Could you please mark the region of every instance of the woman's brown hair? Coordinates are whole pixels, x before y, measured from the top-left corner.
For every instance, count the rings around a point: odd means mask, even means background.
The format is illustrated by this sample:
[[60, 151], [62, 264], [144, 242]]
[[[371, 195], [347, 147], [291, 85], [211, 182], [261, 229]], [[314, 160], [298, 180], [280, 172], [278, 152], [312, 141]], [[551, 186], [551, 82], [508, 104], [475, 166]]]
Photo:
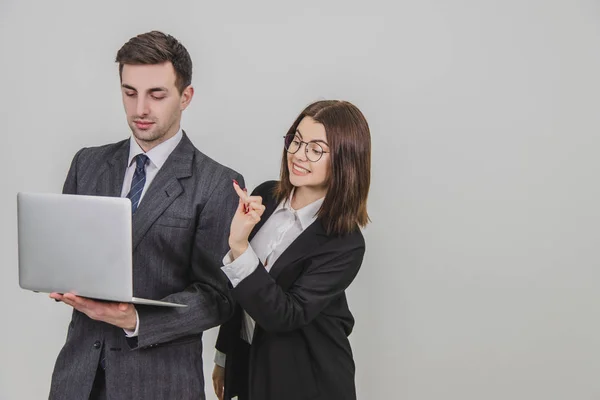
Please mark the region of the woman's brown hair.
[[[328, 234], [343, 235], [365, 226], [370, 221], [367, 212], [367, 200], [370, 182], [371, 143], [369, 126], [365, 118], [359, 109], [349, 102], [334, 100], [325, 100], [313, 103], [303, 110], [289, 129], [288, 134], [295, 134], [298, 126], [305, 117], [309, 117], [324, 126], [330, 151], [330, 171], [327, 186], [326, 196], [317, 216]], [[288, 198], [294, 188], [290, 181], [287, 159], [288, 152], [283, 148], [280, 179], [275, 189], [274, 194], [278, 202]]]

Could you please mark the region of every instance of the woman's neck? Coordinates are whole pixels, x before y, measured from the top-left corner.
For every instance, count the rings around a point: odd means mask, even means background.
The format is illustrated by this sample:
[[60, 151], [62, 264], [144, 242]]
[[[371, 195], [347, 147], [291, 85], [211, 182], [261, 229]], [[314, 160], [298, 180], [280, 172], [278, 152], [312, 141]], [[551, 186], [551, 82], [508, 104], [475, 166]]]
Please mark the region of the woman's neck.
[[324, 197], [326, 193], [325, 189], [321, 190], [317, 190], [312, 188], [304, 187], [296, 187], [291, 201], [291, 205], [294, 210], [298, 210], [303, 208], [308, 205]]

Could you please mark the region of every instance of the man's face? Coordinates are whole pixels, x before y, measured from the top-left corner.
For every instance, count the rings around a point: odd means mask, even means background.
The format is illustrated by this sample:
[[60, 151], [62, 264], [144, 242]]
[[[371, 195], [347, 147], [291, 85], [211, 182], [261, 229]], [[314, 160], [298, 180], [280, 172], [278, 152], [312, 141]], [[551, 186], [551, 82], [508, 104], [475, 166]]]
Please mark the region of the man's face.
[[122, 97], [128, 123], [134, 136], [145, 152], [175, 135], [179, 129], [182, 111], [188, 106], [193, 94], [193, 89], [190, 85], [180, 94], [175, 84], [176, 77], [174, 67], [169, 61], [161, 64], [147, 65], [133, 65], [125, 64], [122, 70], [121, 79]]

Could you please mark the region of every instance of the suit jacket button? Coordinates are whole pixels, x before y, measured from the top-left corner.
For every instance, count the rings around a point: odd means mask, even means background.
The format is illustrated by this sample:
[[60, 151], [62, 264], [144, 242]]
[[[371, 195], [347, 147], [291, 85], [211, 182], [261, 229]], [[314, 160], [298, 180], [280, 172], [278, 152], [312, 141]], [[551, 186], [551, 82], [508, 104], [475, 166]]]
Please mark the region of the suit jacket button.
[[93, 345], [93, 346], [95, 349], [99, 349], [101, 347], [101, 343], [100, 341], [96, 341]]

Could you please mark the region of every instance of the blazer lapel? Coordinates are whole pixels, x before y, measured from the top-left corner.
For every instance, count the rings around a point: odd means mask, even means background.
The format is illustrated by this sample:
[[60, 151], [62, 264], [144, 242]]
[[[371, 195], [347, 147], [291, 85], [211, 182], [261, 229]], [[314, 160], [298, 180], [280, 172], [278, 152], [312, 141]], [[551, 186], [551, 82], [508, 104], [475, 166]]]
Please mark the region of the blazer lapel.
[[270, 270], [270, 275], [276, 280], [283, 269], [298, 260], [311, 254], [315, 249], [328, 240], [328, 237], [320, 221], [316, 220], [299, 235], [288, 247], [275, 262]]
[[192, 168], [195, 150], [193, 145], [184, 132], [183, 137], [179, 145], [175, 148], [150, 185], [133, 217], [132, 227], [133, 229], [133, 249], [135, 250], [149, 229], [157, 219], [172, 203], [183, 191], [183, 187], [178, 180], [192, 176]]
[[103, 196], [120, 197], [129, 153], [129, 140], [125, 140], [110, 159], [101, 167], [102, 169], [98, 176], [98, 181], [96, 187], [96, 195]]
[[[316, 220], [300, 234], [280, 256], [272, 266], [269, 273], [276, 280], [280, 273], [288, 266], [299, 259], [308, 255], [316, 248], [328, 240], [328, 236], [320, 221]], [[259, 193], [265, 202], [265, 211], [259, 223], [255, 226], [249, 237], [249, 242], [253, 238], [276, 209], [278, 204], [274, 196], [270, 193]]]

